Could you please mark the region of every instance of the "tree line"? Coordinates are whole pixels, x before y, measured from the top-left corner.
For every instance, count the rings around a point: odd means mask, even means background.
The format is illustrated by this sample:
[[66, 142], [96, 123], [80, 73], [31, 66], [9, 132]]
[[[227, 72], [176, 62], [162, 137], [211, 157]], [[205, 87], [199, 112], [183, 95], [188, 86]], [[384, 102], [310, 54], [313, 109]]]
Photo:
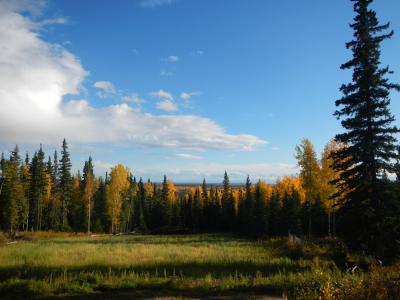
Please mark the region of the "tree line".
[[330, 235], [335, 233], [334, 213], [335, 209], [332, 197], [336, 190], [328, 183], [335, 178], [330, 161], [330, 152], [336, 151], [338, 145], [332, 141], [326, 147], [319, 161], [310, 141], [305, 139], [296, 147], [297, 157], [301, 171], [299, 176], [290, 176], [281, 178], [273, 185], [260, 180], [253, 184], [248, 176], [244, 186], [232, 187], [226, 171], [221, 186], [208, 186], [204, 178], [203, 184], [184, 190], [177, 188], [165, 175], [162, 183], [154, 183], [149, 180], [136, 179], [127, 167], [120, 165], [113, 167], [110, 173], [99, 177], [94, 176], [91, 156], [84, 164], [83, 169], [76, 174], [71, 174], [71, 165], [67, 142], [63, 141], [60, 160], [57, 151], [45, 161], [45, 154], [41, 147], [29, 158], [28, 153], [22, 161], [17, 145], [8, 158], [1, 156], [1, 192], [0, 197], [1, 227], [12, 235], [18, 231], [60, 230], [65, 231], [109, 232], [113, 233], [139, 231], [144, 232], [237, 232], [251, 236], [268, 235], [285, 235], [289, 232], [296, 234]]

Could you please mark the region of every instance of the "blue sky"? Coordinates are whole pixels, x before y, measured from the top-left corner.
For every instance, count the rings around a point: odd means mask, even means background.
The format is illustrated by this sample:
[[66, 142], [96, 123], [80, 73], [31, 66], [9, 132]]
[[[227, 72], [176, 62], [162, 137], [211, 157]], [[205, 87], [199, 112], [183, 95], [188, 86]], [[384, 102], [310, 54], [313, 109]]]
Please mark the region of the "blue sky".
[[[343, 45], [353, 37], [349, 25], [353, 16], [351, 1], [236, 0], [196, 0], [46, 1], [17, 1], [13, 4], [0, 0], [0, 10], [9, 26], [18, 24], [0, 37], [20, 52], [20, 57], [10, 69], [22, 80], [0, 83], [0, 90], [15, 89], [33, 99], [27, 104], [22, 96], [17, 108], [27, 121], [19, 122], [7, 115], [0, 133], [2, 151], [8, 152], [14, 143], [19, 143], [23, 151], [33, 151], [40, 142], [48, 152], [59, 146], [64, 136], [70, 141], [74, 170], [80, 168], [88, 155], [92, 155], [99, 175], [114, 164], [122, 163], [133, 169], [135, 175], [159, 181], [163, 174], [178, 182], [201, 181], [204, 175], [209, 182], [219, 182], [225, 169], [230, 173], [233, 181], [244, 181], [246, 175], [271, 181], [280, 176], [297, 173], [293, 147], [304, 137], [310, 138], [319, 154], [330, 139], [341, 130], [340, 124], [333, 116], [335, 99], [340, 97], [339, 86], [350, 79], [350, 73], [342, 71], [338, 67], [352, 55]], [[395, 30], [395, 37], [383, 44], [382, 61], [394, 70], [393, 81], [400, 82], [400, 2], [396, 0], [376, 0], [373, 6], [381, 22], [391, 21], [391, 28]], [[400, 96], [393, 93], [391, 110], [399, 120]], [[10, 99], [3, 99], [2, 106], [17, 105]], [[38, 79], [23, 85], [24, 79], [33, 77]], [[0, 73], [9, 77], [4, 66]]]

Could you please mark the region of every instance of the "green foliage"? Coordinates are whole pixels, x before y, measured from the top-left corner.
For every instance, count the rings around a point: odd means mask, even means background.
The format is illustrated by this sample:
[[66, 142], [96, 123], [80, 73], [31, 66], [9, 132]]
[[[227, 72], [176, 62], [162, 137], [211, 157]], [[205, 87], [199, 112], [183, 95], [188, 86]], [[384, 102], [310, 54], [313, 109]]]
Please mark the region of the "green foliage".
[[61, 226], [62, 230], [69, 231], [68, 215], [68, 211], [71, 199], [72, 193], [72, 186], [71, 165], [70, 156], [68, 150], [68, 146], [66, 141], [64, 138], [62, 145], [61, 158], [59, 162], [60, 163], [59, 168], [59, 185], [61, 201]]
[[388, 67], [380, 68], [380, 46], [383, 41], [392, 37], [393, 32], [383, 33], [389, 29], [389, 23], [383, 25], [379, 24], [376, 14], [370, 7], [372, 0], [353, 0], [355, 14], [354, 23], [350, 25], [354, 32], [354, 39], [345, 45], [352, 51], [353, 57], [341, 66], [342, 69], [349, 69], [353, 71], [352, 82], [343, 85], [340, 89], [343, 94], [342, 98], [336, 101], [337, 110], [335, 116], [342, 119], [341, 123], [346, 132], [337, 135], [336, 140], [346, 146], [333, 153], [335, 169], [340, 173], [340, 177], [335, 180], [343, 205], [340, 210], [342, 229], [342, 234], [353, 247], [361, 248], [382, 258], [385, 257], [384, 225], [385, 221], [386, 191], [385, 174], [395, 169], [393, 161], [397, 158], [395, 134], [400, 131], [392, 125], [394, 118], [389, 109], [390, 103], [390, 90], [400, 90], [400, 85], [391, 83], [387, 77], [391, 72]]

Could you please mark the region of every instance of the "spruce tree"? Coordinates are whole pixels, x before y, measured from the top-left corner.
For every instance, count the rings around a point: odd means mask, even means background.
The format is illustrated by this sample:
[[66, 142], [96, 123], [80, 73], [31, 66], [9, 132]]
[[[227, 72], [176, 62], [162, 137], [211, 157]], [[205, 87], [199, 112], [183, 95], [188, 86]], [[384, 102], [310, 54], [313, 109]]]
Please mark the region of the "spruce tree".
[[45, 169], [44, 156], [45, 155], [42, 149], [41, 144], [39, 149], [34, 155], [30, 167], [31, 180], [30, 185], [29, 213], [29, 227], [33, 230], [41, 230], [41, 229], [43, 202], [44, 178]]
[[83, 171], [83, 182], [82, 180], [83, 188], [83, 197], [85, 208], [85, 212], [87, 219], [87, 231], [89, 235], [91, 231], [91, 222], [93, 206], [93, 198], [95, 191], [95, 180], [92, 161], [92, 159], [89, 155], [89, 159], [85, 163]]
[[383, 33], [389, 29], [389, 23], [380, 26], [376, 14], [370, 7], [372, 0], [353, 0], [355, 14], [354, 23], [350, 25], [354, 32], [354, 39], [346, 44], [346, 48], [352, 51], [353, 57], [341, 66], [341, 69], [349, 69], [353, 71], [352, 82], [342, 85], [340, 89], [343, 94], [342, 98], [336, 101], [337, 110], [334, 115], [340, 120], [345, 132], [336, 136], [337, 141], [347, 146], [334, 153], [334, 168], [341, 173], [340, 178], [335, 181], [343, 197], [343, 205], [341, 209], [343, 233], [353, 245], [362, 246], [366, 250], [382, 257], [383, 243], [382, 238], [385, 201], [384, 194], [385, 187], [382, 178], [383, 173], [393, 171], [393, 161], [396, 157], [396, 140], [394, 136], [399, 130], [392, 125], [394, 118], [389, 109], [391, 90], [400, 90], [400, 86], [390, 82], [387, 76], [392, 73], [388, 67], [380, 67], [380, 46], [383, 41], [393, 36], [393, 32]]
[[4, 185], [2, 193], [2, 208], [1, 213], [3, 214], [2, 218], [3, 222], [3, 228], [7, 230], [11, 236], [17, 231], [21, 222], [20, 213], [23, 205], [25, 201], [25, 197], [23, 187], [21, 182], [20, 169], [20, 160], [18, 146], [11, 152], [10, 160], [5, 161], [4, 174]]
[[68, 146], [66, 141], [64, 138], [62, 145], [61, 157], [60, 161], [59, 170], [59, 187], [61, 202], [61, 222], [62, 230], [66, 230], [69, 229], [68, 218], [67, 220], [68, 214], [68, 210], [71, 198], [72, 188], [71, 166], [70, 155], [69, 157]]
[[222, 182], [223, 187], [221, 203], [223, 223], [222, 225], [224, 230], [230, 231], [232, 230], [234, 225], [235, 219], [235, 211], [232, 192], [227, 172], [225, 171], [224, 175], [223, 184]]

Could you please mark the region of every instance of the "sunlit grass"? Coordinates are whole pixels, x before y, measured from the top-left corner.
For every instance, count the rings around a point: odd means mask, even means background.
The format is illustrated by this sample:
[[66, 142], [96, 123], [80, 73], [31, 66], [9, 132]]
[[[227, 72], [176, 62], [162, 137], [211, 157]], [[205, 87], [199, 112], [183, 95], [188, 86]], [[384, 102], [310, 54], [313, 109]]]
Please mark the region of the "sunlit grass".
[[31, 295], [72, 294], [87, 294], [95, 291], [122, 290], [128, 289], [132, 291], [151, 290], [155, 295], [166, 292], [191, 296], [208, 294], [245, 293], [261, 293], [281, 295], [281, 293], [287, 291], [298, 298], [312, 298], [313, 285], [330, 290], [344, 281], [351, 287], [351, 277], [358, 284], [364, 280], [364, 272], [350, 276], [339, 270], [328, 254], [328, 248], [322, 245], [306, 244], [303, 248], [300, 257], [294, 257], [287, 245], [285, 237], [258, 241], [239, 238], [234, 236], [213, 234], [197, 235], [170, 235], [166, 236], [148, 235], [95, 236], [58, 234], [40, 234], [30, 234], [16, 244], [0, 244], [0, 297], [12, 297]]

